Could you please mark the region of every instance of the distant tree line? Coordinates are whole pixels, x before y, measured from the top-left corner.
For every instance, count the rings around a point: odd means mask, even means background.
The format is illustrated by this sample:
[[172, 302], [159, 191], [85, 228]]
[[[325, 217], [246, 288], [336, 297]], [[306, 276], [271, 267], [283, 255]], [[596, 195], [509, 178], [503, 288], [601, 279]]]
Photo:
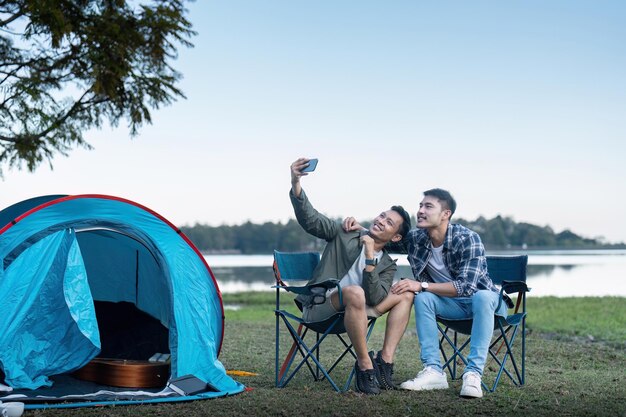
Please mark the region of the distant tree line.
[[487, 249], [527, 248], [542, 249], [546, 248], [567, 249], [617, 248], [626, 247], [625, 243], [615, 244], [607, 244], [600, 238], [595, 239], [582, 237], [567, 229], [556, 234], [550, 226], [539, 226], [522, 222], [518, 223], [509, 217], [497, 216], [489, 220], [481, 216], [473, 221], [469, 221], [457, 218], [456, 222], [462, 224], [479, 233]]
[[[258, 224], [249, 222], [239, 225], [211, 226], [200, 224], [180, 228], [202, 252], [213, 253], [269, 254], [275, 249], [285, 251], [321, 250], [325, 242], [304, 232], [297, 222], [291, 218], [286, 224], [269, 222]], [[626, 248], [626, 243], [606, 244], [600, 239], [584, 238], [568, 230], [556, 233], [548, 226], [543, 227], [527, 223], [518, 223], [509, 217], [496, 216], [490, 220], [481, 216], [472, 222], [459, 218], [454, 221], [462, 224], [479, 233], [488, 250], [528, 248], [526, 249], [583, 249], [606, 248]]]
[[202, 252], [227, 252], [246, 254], [257, 254], [272, 253], [274, 249], [285, 251], [315, 250], [323, 247], [323, 241], [306, 233], [293, 218], [284, 224], [269, 222], [258, 224], [249, 222], [239, 225], [230, 226], [224, 225], [215, 227], [199, 224], [189, 227], [181, 227], [181, 229]]

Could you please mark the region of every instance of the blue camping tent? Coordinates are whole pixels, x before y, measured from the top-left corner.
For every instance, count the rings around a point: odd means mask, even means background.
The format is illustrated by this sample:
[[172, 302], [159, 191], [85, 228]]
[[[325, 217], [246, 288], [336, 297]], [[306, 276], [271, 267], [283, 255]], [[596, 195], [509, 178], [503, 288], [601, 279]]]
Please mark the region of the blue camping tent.
[[218, 359], [224, 332], [224, 316], [221, 296], [215, 279], [203, 256], [180, 230], [154, 211], [131, 201], [106, 195], [82, 195], [68, 196], [52, 195], [26, 200], [0, 211], [0, 345], [0, 369], [4, 374], [4, 384], [17, 389], [39, 389], [53, 385], [50, 377], [69, 373], [82, 367], [99, 354], [102, 347], [98, 320], [94, 306], [95, 302], [130, 303], [140, 311], [157, 320], [167, 329], [167, 338], [171, 355], [171, 377], [193, 374], [214, 386], [217, 391], [199, 395], [214, 396], [240, 393], [245, 387], [229, 377]]

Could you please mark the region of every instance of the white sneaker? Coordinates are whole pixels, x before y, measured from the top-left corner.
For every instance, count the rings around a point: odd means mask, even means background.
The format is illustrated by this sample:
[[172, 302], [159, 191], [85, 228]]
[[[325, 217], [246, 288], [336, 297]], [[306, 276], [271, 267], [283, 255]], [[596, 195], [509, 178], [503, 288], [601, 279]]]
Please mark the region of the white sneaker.
[[463, 384], [460, 392], [460, 396], [470, 398], [481, 398], [483, 395], [481, 384], [481, 377], [477, 372], [470, 371], [463, 374]]
[[403, 382], [399, 387], [403, 389], [419, 391], [420, 390], [447, 389], [448, 385], [446, 374], [439, 371], [432, 367], [428, 366], [417, 374], [416, 378]]

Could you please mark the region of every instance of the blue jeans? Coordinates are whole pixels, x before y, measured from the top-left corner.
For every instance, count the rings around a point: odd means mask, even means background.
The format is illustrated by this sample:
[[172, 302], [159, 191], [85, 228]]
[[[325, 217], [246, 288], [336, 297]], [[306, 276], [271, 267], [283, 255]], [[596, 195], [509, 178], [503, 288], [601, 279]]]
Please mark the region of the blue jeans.
[[[442, 371], [439, 348], [439, 333], [437, 329], [436, 316], [452, 320], [473, 319], [471, 334], [470, 351], [467, 358], [468, 364], [465, 371], [474, 371], [482, 376], [494, 328], [494, 314], [499, 301], [499, 294], [490, 290], [479, 290], [471, 297], [463, 297], [455, 298], [439, 296], [429, 292], [421, 292], [416, 295], [414, 301], [416, 328], [421, 350], [420, 357], [425, 367], [430, 366]], [[497, 314], [505, 317], [507, 313], [507, 304], [503, 301]]]

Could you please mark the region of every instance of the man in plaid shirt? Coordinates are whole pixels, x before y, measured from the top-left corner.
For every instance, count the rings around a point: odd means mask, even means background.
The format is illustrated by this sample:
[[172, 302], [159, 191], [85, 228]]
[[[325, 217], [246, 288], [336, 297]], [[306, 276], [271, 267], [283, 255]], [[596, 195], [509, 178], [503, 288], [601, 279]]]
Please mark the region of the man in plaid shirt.
[[402, 280], [392, 287], [392, 292], [400, 292], [408, 290], [415, 292], [414, 305], [417, 331], [424, 368], [415, 378], [401, 384], [401, 389], [416, 390], [443, 389], [448, 388], [447, 378], [443, 371], [440, 359], [436, 316], [454, 320], [473, 319], [469, 356], [463, 379], [460, 396], [474, 398], [482, 397], [481, 379], [494, 327], [494, 314], [506, 315], [506, 304], [502, 303], [500, 310], [496, 312], [499, 300], [499, 293], [488, 274], [484, 247], [478, 234], [463, 226], [449, 222], [456, 208], [456, 202], [449, 192], [441, 189], [425, 191], [417, 213], [417, 228], [410, 231], [405, 241], [408, 257], [414, 276], [417, 280]]

